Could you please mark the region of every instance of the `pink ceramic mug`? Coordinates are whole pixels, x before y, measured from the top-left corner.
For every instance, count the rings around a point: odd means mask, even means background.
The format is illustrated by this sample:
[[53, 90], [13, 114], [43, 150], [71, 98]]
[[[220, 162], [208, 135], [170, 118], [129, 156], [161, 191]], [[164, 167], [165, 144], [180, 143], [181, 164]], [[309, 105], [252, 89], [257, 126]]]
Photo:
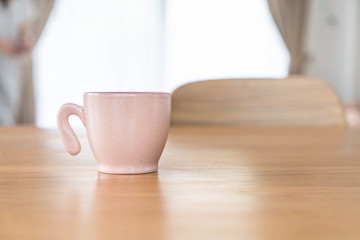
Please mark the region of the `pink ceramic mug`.
[[68, 121], [69, 115], [75, 115], [80, 118], [86, 129], [92, 151], [98, 164], [98, 171], [106, 173], [121, 174], [135, 174], [153, 172], [158, 170], [158, 162], [164, 148], [167, 139], [170, 122], [171, 94], [167, 93], [157, 92], [90, 92], [84, 94], [84, 106], [82, 107], [75, 104], [64, 104], [59, 111], [58, 116], [58, 126], [62, 140], [66, 149], [70, 154], [75, 155], [79, 153], [81, 149], [79, 141]]

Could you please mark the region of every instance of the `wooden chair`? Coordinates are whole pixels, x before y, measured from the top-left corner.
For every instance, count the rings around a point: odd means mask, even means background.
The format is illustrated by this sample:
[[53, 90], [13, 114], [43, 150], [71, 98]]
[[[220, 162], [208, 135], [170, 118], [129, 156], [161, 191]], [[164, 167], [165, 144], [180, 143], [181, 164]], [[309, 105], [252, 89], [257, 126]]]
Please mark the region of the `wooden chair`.
[[292, 76], [285, 79], [235, 79], [202, 81], [190, 83], [177, 88], [172, 95], [172, 110], [171, 125], [218, 125], [241, 126], [286, 126], [293, 127], [297, 126], [306, 127], [331, 126], [346, 126], [343, 110], [336, 94], [325, 82], [300, 76]]

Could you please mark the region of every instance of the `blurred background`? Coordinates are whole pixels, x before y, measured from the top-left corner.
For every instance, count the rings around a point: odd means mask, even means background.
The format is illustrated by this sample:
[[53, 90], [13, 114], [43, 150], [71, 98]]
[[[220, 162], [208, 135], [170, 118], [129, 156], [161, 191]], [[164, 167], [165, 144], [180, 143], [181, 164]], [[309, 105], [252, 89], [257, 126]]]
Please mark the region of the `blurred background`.
[[[283, 78], [291, 74], [302, 74], [325, 80], [334, 88], [342, 100], [351, 124], [357, 125], [359, 121], [357, 106], [359, 102], [360, 60], [360, 2], [356, 0], [104, 0], [10, 0], [3, 3], [0, 18], [18, 3], [29, 16], [24, 21], [31, 25], [32, 36], [31, 49], [16, 57], [21, 63], [21, 87], [17, 87], [17, 92], [21, 99], [16, 106], [16, 119], [14, 123], [35, 123], [40, 127], [56, 127], [56, 117], [58, 109], [63, 103], [70, 102], [82, 105], [82, 93], [90, 91], [172, 91], [177, 87], [188, 82], [212, 79], [235, 78]], [[2, 29], [9, 28], [0, 22], [0, 37], [7, 36]], [[0, 81], [6, 81], [9, 75], [2, 74]], [[80, 125], [80, 121], [75, 119], [74, 125]]]

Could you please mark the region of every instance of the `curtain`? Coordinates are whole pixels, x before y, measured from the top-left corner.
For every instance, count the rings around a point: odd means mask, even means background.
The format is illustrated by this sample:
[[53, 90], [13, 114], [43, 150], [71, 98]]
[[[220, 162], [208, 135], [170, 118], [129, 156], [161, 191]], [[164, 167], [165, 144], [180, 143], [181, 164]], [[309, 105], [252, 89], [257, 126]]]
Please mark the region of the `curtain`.
[[[35, 100], [34, 96], [33, 75], [33, 63], [32, 56], [28, 56], [22, 60], [22, 74], [23, 82], [21, 100], [20, 111], [19, 116], [18, 123], [23, 124], [35, 124]], [[55, 0], [33, 0], [36, 10], [37, 16], [32, 25], [33, 29], [33, 34], [34, 46], [39, 39], [49, 17], [54, 5]]]
[[268, 0], [269, 7], [274, 20], [277, 26], [287, 48], [289, 52], [291, 60], [290, 61], [289, 74], [302, 74], [304, 70], [305, 57], [304, 56], [304, 42], [306, 31], [306, 22], [307, 18], [309, 1], [307, 0]]

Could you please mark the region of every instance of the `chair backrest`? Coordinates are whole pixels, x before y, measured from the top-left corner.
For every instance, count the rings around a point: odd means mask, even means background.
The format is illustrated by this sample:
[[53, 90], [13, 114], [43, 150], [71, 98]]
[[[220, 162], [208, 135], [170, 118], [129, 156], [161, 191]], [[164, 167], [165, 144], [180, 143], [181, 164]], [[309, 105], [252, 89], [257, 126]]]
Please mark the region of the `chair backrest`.
[[326, 126], [346, 126], [343, 110], [336, 93], [323, 81], [300, 76], [291, 76], [284, 79], [234, 79], [202, 81], [190, 83], [177, 88], [172, 95], [172, 114], [171, 121], [172, 125], [218, 125], [241, 126], [301, 126], [305, 127]]

